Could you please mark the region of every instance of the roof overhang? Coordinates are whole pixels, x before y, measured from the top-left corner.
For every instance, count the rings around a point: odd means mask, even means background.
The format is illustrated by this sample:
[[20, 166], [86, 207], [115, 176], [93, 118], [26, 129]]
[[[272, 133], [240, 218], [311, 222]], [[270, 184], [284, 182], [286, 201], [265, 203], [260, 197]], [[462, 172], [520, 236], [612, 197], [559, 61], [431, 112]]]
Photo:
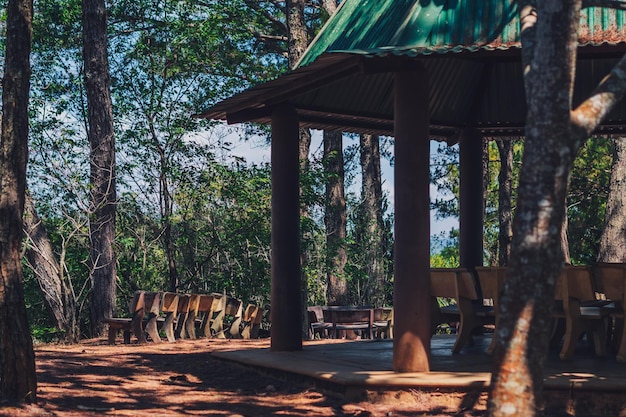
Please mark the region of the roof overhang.
[[[313, 63], [226, 99], [195, 117], [223, 120], [230, 124], [249, 122], [269, 124], [274, 107], [287, 103], [296, 109], [302, 127], [323, 130], [339, 130], [347, 132], [393, 135], [393, 82], [395, 72], [412, 71], [421, 66], [427, 68], [431, 87], [428, 99], [430, 104], [431, 134], [434, 139], [454, 141], [459, 132], [468, 127], [476, 128], [486, 137], [523, 137], [526, 111], [524, 90], [519, 48], [510, 47], [499, 50], [470, 50], [458, 48], [455, 52], [420, 54], [385, 54], [381, 51], [328, 53], [321, 56]], [[626, 51], [626, 44], [581, 46], [578, 60], [574, 105], [589, 94]], [[626, 107], [620, 104], [599, 129], [599, 134], [621, 134], [626, 132]], [[420, 101], [426, 97], [415, 97]]]

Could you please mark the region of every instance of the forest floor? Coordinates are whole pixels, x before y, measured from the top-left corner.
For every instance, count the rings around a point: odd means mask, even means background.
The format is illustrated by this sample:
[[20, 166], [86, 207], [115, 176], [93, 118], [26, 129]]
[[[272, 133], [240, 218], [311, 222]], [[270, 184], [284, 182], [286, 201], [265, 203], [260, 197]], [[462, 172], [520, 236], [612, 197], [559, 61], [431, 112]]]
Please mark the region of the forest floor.
[[261, 347], [269, 347], [269, 340], [224, 340], [206, 339], [178, 341], [173, 343], [110, 346], [103, 340], [86, 340], [75, 345], [43, 344], [35, 346], [38, 386], [38, 404], [19, 407], [5, 406], [0, 409], [0, 416], [34, 417], [39, 416], [73, 417], [84, 416], [150, 416], [155, 417], [212, 416], [249, 417], [282, 415], [287, 416], [368, 416], [376, 417], [407, 416], [457, 416], [468, 417], [483, 416], [484, 410], [472, 411], [444, 410], [429, 403], [428, 398], [407, 392], [354, 401], [299, 381], [291, 380], [287, 377], [260, 373], [253, 369], [215, 358], [210, 353], [244, 343]]

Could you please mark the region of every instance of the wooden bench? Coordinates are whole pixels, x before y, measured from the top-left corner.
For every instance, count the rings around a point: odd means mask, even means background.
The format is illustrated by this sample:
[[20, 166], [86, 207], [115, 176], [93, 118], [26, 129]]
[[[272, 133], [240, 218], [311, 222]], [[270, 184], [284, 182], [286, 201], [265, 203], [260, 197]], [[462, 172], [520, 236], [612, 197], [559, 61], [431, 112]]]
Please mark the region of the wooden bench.
[[241, 325], [241, 337], [245, 339], [257, 339], [262, 320], [263, 314], [263, 309], [259, 306], [253, 304], [249, 304], [244, 311], [242, 318]]
[[[495, 321], [495, 314], [492, 308], [480, 308], [473, 274], [466, 269], [462, 268], [449, 269], [445, 268], [432, 268], [430, 272], [430, 293], [433, 298], [434, 313], [433, 320], [433, 330], [438, 323], [458, 321], [457, 338], [452, 349], [452, 353], [459, 353], [466, 343], [473, 343], [472, 336], [474, 330]], [[454, 303], [447, 306], [438, 307], [437, 298], [446, 298], [453, 299]]]
[[104, 323], [108, 324], [108, 343], [114, 345], [119, 331], [123, 330], [123, 339], [125, 344], [130, 344], [131, 338], [131, 333], [135, 335], [139, 343], [146, 343], [146, 332], [154, 342], [160, 342], [157, 326], [157, 318], [159, 314], [160, 305], [159, 307], [160, 294], [157, 292], [136, 291], [130, 304], [130, 309], [131, 317], [118, 317], [105, 319]]
[[593, 271], [598, 285], [597, 289], [608, 302], [603, 308], [608, 312], [609, 316], [612, 320], [612, 324], [609, 328], [611, 331], [611, 343], [613, 347], [617, 351], [616, 358], [617, 362], [626, 362], [626, 328], [624, 325], [624, 309], [626, 305], [626, 264], [622, 263], [597, 263]]
[[374, 309], [369, 306], [325, 306], [323, 309], [323, 317], [324, 323], [329, 323], [328, 331], [331, 338], [338, 338], [345, 334], [347, 338], [352, 338], [351, 334], [357, 334], [354, 332], [361, 332], [365, 338], [373, 339], [374, 313]]
[[175, 335], [176, 339], [183, 339], [187, 338], [192, 339], [196, 339], [195, 324], [200, 298], [198, 294], [179, 294], [178, 310], [176, 322]]
[[596, 355], [602, 357], [606, 352], [606, 325], [605, 320], [610, 312], [603, 307], [604, 303], [597, 300], [590, 267], [584, 266], [573, 266], [567, 265], [557, 279], [555, 287], [555, 298], [556, 304], [553, 316], [558, 320], [550, 345], [555, 346], [563, 338], [563, 344], [559, 355], [561, 359], [571, 359], [577, 342], [583, 333], [593, 338]]
[[393, 338], [393, 308], [387, 307], [380, 307], [374, 309], [374, 332], [377, 338]]
[[161, 309], [161, 313], [165, 316], [160, 316], [157, 322], [162, 330], [163, 330], [169, 342], [173, 342], [176, 340], [175, 335], [174, 324], [177, 318], [178, 310], [179, 295], [171, 292], [164, 292], [162, 296]]
[[201, 337], [211, 337], [211, 328], [214, 318], [215, 311], [220, 304], [221, 294], [208, 294], [200, 294], [196, 319], [196, 325], [198, 328], [198, 335]]
[[503, 290], [506, 273], [506, 267], [476, 267], [475, 270], [477, 274], [483, 297], [483, 299], [491, 300], [491, 302], [495, 316], [495, 325], [492, 340], [487, 352], [488, 354], [492, 354], [495, 347], [497, 327], [498, 327], [498, 312], [499, 300], [502, 289]]
[[324, 322], [323, 311], [323, 306], [308, 306], [307, 309], [307, 316], [309, 331], [309, 337], [314, 340], [317, 335], [321, 338], [328, 338], [328, 329], [332, 324]]
[[211, 331], [212, 337], [220, 338], [233, 337], [239, 337], [239, 327], [242, 317], [242, 302], [238, 299], [223, 294], [218, 304], [213, 310], [217, 312], [217, 316], [213, 319], [213, 323], [211, 325]]

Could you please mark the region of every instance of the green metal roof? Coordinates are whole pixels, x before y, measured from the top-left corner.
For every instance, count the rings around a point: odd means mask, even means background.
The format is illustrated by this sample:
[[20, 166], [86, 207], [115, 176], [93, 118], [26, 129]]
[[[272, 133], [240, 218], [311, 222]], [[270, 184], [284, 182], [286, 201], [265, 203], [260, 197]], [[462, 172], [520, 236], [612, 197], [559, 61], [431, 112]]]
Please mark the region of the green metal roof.
[[[313, 41], [299, 62], [298, 67], [308, 65], [325, 52], [339, 52], [372, 55], [385, 55], [389, 54], [414, 56], [434, 53], [502, 49], [519, 47], [519, 16], [517, 4], [514, 0], [442, 0], [438, 1], [412, 0], [345, 0]], [[580, 45], [623, 42], [626, 38], [626, 11], [602, 8], [585, 8], [581, 14], [580, 31]]]
[[[288, 103], [295, 107], [302, 127], [321, 129], [337, 129], [349, 132], [393, 135], [394, 123], [393, 91], [395, 71], [410, 70], [414, 64], [426, 68], [430, 82], [429, 105], [432, 137], [452, 141], [464, 127], [473, 126], [489, 137], [523, 135], [526, 114], [526, 102], [520, 53], [518, 12], [514, 0], [345, 0], [312, 43], [296, 69], [278, 78], [249, 89], [215, 105], [197, 116], [223, 120], [233, 123], [246, 122], [270, 123], [273, 109], [277, 104]], [[589, 94], [626, 51], [626, 12], [610, 9], [588, 8], [581, 13], [576, 79], [574, 90], [574, 106]], [[622, 101], [607, 118], [597, 133], [614, 134], [626, 132], [626, 101]]]

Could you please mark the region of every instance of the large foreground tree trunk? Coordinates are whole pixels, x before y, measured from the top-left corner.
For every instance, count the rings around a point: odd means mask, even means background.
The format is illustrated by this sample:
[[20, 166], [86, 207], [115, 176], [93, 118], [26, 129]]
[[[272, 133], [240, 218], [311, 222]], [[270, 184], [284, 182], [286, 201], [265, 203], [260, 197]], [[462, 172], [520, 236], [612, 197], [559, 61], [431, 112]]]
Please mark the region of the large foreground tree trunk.
[[328, 304], [333, 305], [345, 305], [349, 303], [347, 281], [345, 275], [345, 266], [347, 262], [347, 255], [345, 243], [347, 218], [346, 211], [346, 204], [344, 192], [344, 163], [342, 141], [342, 133], [338, 131], [324, 131], [324, 162], [326, 177], [326, 205], [325, 212], [327, 267], [327, 282]]
[[360, 136], [360, 161], [362, 172], [361, 205], [359, 214], [360, 232], [357, 237], [359, 246], [364, 251], [365, 269], [369, 282], [366, 295], [367, 302], [375, 305], [382, 306], [386, 300], [385, 290], [387, 286], [383, 261], [383, 226], [382, 203], [383, 198], [380, 160], [379, 137], [375, 135], [365, 134]]
[[527, 0], [520, 3], [522, 30], [522, 59], [528, 108], [524, 154], [518, 193], [518, 203], [513, 226], [513, 240], [510, 261], [503, 295], [500, 301], [498, 332], [489, 408], [489, 416], [534, 416], [540, 414], [543, 384], [543, 368], [547, 352], [555, 282], [563, 266], [563, 253], [561, 243], [568, 179], [573, 160], [580, 147], [615, 104], [623, 97], [626, 82], [623, 78], [626, 59], [622, 59], [610, 75], [604, 79], [594, 93], [575, 110], [571, 110], [581, 4], [581, 0], [566, 2], [558, 0], [545, 0], [534, 6], [534, 0]]
[[90, 258], [91, 268], [90, 275], [92, 287], [90, 303], [91, 328], [94, 336], [103, 335], [105, 330], [103, 320], [112, 316], [116, 310], [116, 261], [113, 247], [115, 235], [116, 189], [115, 164], [115, 146], [107, 46], [107, 20], [104, 0], [83, 0], [83, 55], [85, 66], [85, 86], [87, 99], [89, 128], [91, 181], [90, 212]]
[[621, 263], [626, 262], [626, 138], [618, 138], [613, 141], [614, 145], [613, 158], [609, 188], [609, 192], [606, 206], [605, 221], [603, 232], [601, 236], [599, 252], [597, 260], [600, 262], [614, 262]]
[[79, 341], [79, 331], [76, 314], [76, 301], [74, 292], [70, 281], [65, 278], [64, 272], [53, 250], [47, 231], [38, 215], [32, 198], [28, 192], [26, 194], [24, 213], [24, 231], [27, 239], [26, 256], [41, 290], [45, 304], [56, 327], [64, 333], [66, 341], [71, 343]]
[[0, 146], [0, 400], [11, 403], [36, 401], [36, 382], [35, 359], [24, 299], [20, 250], [22, 234], [22, 221], [26, 183], [26, 169], [28, 157], [28, 113], [30, 82], [30, 52], [31, 48], [33, 5], [31, 0], [9, 0], [7, 7], [5, 63], [2, 96], [2, 124]]

